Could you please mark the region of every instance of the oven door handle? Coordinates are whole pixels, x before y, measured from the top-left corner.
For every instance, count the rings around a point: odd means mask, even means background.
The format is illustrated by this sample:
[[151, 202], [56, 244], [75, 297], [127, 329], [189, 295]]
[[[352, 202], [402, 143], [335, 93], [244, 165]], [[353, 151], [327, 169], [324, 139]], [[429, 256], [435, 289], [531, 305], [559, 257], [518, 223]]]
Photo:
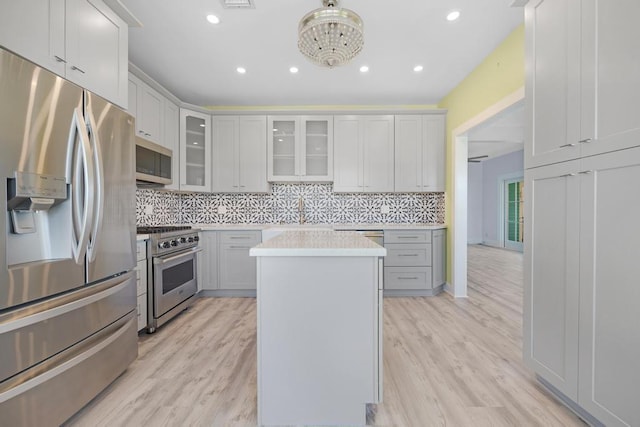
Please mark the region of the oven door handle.
[[164, 264], [181, 258], [185, 258], [197, 253], [201, 252], [204, 250], [201, 248], [195, 248], [197, 249], [192, 249], [187, 252], [182, 253], [168, 257], [169, 258], [156, 257], [153, 259], [153, 263], [157, 265], [160, 264]]

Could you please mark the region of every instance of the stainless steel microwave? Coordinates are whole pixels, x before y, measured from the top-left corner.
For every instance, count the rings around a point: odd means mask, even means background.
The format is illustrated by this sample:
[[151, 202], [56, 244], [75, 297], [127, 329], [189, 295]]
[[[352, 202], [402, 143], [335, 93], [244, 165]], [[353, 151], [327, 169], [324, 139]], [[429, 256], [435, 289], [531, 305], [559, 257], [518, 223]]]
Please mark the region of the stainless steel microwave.
[[164, 185], [172, 183], [172, 150], [140, 138], [136, 136], [136, 181], [143, 184], [148, 183]]

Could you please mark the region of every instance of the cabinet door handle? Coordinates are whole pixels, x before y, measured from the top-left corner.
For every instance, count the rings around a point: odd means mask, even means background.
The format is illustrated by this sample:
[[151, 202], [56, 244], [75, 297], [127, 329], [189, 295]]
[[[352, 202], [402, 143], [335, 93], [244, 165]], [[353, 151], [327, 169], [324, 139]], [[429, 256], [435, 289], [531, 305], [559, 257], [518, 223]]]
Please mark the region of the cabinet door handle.
[[585, 139], [580, 140], [577, 142], [582, 143], [590, 143], [592, 140], [592, 138], [587, 138]]
[[561, 175], [558, 177], [569, 177], [577, 175], [574, 173], [568, 173], [566, 174]]
[[575, 143], [570, 143], [566, 144], [565, 144], [558, 147], [561, 148], [572, 147], [576, 145]]
[[400, 254], [397, 256], [402, 257], [416, 257], [419, 255], [417, 254]]
[[250, 249], [250, 247], [248, 246], [229, 246], [230, 249]]
[[85, 71], [81, 69], [76, 66], [72, 65], [70, 68], [75, 71], [79, 71], [80, 73], [85, 74]]
[[66, 63], [67, 61], [60, 57], [56, 55], [54, 55], [54, 57], [58, 63], [59, 62]]
[[417, 236], [399, 236], [396, 238], [403, 239], [416, 239], [419, 237]]
[[244, 240], [251, 239], [251, 236], [230, 236], [230, 239], [237, 240]]
[[588, 175], [586, 174], [590, 174], [594, 171], [590, 170], [587, 170], [579, 172], [579, 174]]
[[418, 277], [398, 277], [399, 280], [418, 280]]

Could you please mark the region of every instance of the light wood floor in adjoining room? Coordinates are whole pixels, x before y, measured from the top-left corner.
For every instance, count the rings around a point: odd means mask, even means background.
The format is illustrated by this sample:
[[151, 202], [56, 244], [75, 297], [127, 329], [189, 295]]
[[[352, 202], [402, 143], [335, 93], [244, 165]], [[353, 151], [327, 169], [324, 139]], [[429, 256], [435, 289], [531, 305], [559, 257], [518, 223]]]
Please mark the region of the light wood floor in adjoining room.
[[[389, 426], [584, 426], [582, 422], [566, 408], [554, 400], [535, 380], [522, 361], [522, 254], [488, 247], [469, 246], [469, 298], [457, 300], [446, 294], [428, 298], [386, 298], [384, 310], [384, 402], [378, 405], [373, 424]], [[124, 374], [69, 422], [73, 426], [256, 426], [256, 299], [244, 298], [214, 299], [202, 298], [190, 309], [152, 335], [141, 336], [138, 358]]]

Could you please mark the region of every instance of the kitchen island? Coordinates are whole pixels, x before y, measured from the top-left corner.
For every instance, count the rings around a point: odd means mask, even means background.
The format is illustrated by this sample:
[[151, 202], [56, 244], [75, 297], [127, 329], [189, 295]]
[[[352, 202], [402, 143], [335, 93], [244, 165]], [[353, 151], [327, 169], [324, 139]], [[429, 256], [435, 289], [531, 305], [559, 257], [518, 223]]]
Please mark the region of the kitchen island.
[[366, 404], [380, 402], [382, 398], [382, 258], [387, 250], [354, 232], [337, 232], [329, 230], [299, 231], [286, 232], [251, 249], [249, 255], [257, 257], [258, 425], [364, 425], [366, 421]]

